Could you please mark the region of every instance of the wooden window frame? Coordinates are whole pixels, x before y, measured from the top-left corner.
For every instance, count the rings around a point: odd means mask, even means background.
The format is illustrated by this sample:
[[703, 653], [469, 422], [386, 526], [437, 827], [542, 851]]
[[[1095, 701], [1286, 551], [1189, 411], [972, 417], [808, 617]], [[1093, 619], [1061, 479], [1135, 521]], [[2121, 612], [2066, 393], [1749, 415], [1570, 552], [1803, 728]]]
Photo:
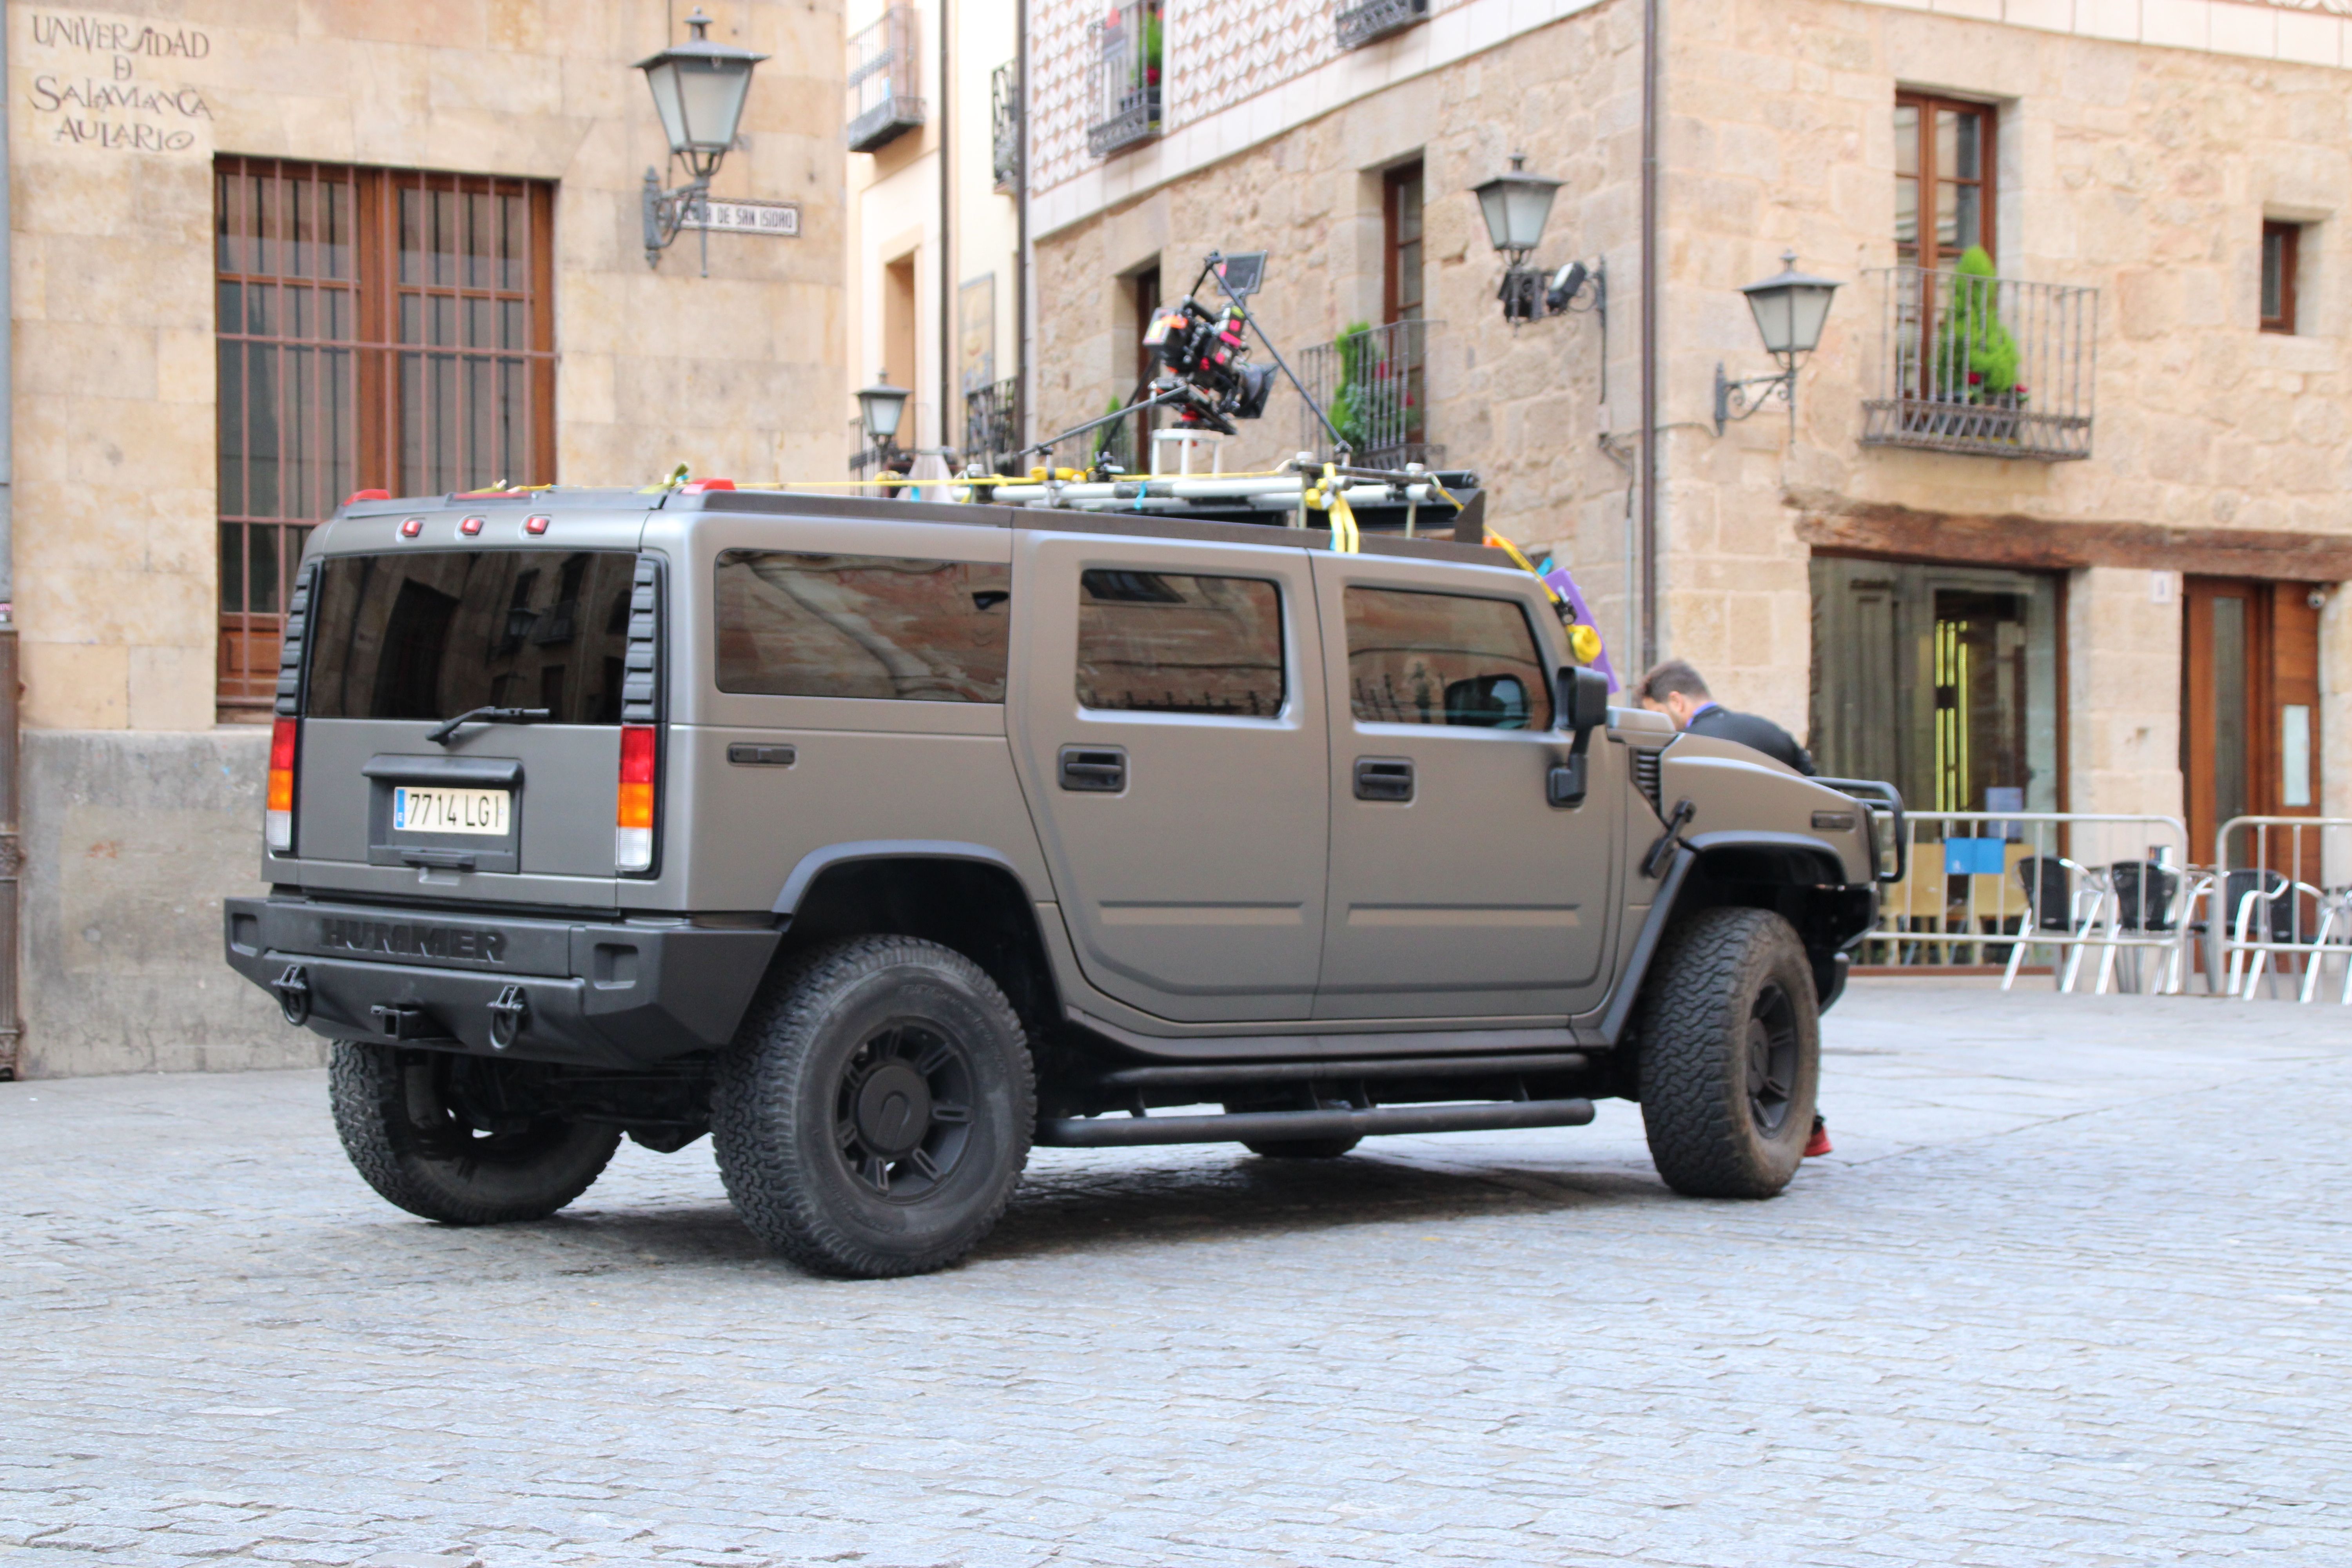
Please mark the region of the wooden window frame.
[[[1910, 91], [1897, 91], [1894, 106], [1918, 110], [1917, 141], [1918, 243], [1910, 260], [1905, 262], [1898, 243], [1897, 262], [1941, 271], [1968, 247], [1962, 246], [1947, 252], [1934, 237], [1937, 186], [1940, 183], [1973, 184], [1979, 192], [1980, 237], [1978, 242], [1990, 257], [1998, 258], [1997, 233], [1999, 110], [1995, 104]], [[1980, 153], [1982, 175], [1975, 181], [1947, 180], [1936, 163], [1935, 113], [1941, 110], [1982, 116], [1984, 131]]]
[[[341, 292], [349, 300], [346, 335], [247, 332], [245, 321], [215, 321], [216, 343], [278, 347], [312, 353], [314, 366], [326, 364], [325, 352], [350, 354], [348, 397], [338, 416], [346, 478], [327, 480], [330, 495], [313, 476], [306, 494], [266, 515], [251, 511], [251, 436], [215, 461], [246, 465], [237, 487], [241, 510], [215, 510], [222, 578], [217, 588], [216, 710], [225, 721], [266, 720], [273, 700], [282, 616], [304, 538], [344, 500], [343, 487], [403, 491], [403, 354], [523, 363], [523, 472], [489, 476], [517, 485], [553, 483], [556, 458], [552, 185], [543, 182], [224, 155], [215, 160], [215, 292], [217, 310], [234, 284], [241, 300], [251, 287], [270, 287], [282, 306], [288, 287]], [[523, 198], [523, 279], [516, 288], [497, 278], [500, 258], [488, 253], [493, 282], [405, 282], [400, 276], [399, 200], [403, 190]], [[294, 185], [348, 192], [345, 275], [330, 278], [319, 265], [247, 268], [268, 257], [242, 248], [256, 234], [282, 247], [297, 241], [296, 235], [264, 231], [250, 203], [257, 187], [275, 205]], [[403, 296], [448, 299], [458, 315], [472, 302], [523, 305], [527, 342], [521, 348], [401, 342], [400, 306]], [[269, 609], [257, 610], [249, 572], [257, 555], [254, 528], [272, 529], [277, 572]], [[288, 391], [279, 374], [272, 414], [279, 432], [271, 456], [279, 463], [324, 461], [285, 436]], [[333, 448], [322, 404], [304, 410], [319, 451]]]
[[[2259, 331], [2292, 336], [2297, 332], [2300, 238], [2304, 226], [2297, 222], [2265, 219], [2262, 225], [2262, 241], [2258, 255], [2258, 278], [2257, 289]], [[2279, 309], [2275, 314], [2261, 314], [2261, 274], [2267, 271], [2269, 245], [2274, 236], [2281, 243]]]
[[1416, 319], [1426, 314], [1426, 187], [1423, 160], [1416, 158], [1385, 171], [1382, 184], [1382, 324], [1391, 324], [1404, 319], [1402, 297], [1402, 250], [1406, 242], [1402, 238], [1402, 198], [1406, 184], [1418, 182], [1423, 185], [1423, 225], [1422, 234], [1413, 241], [1423, 246], [1423, 284], [1422, 300], [1414, 306]]

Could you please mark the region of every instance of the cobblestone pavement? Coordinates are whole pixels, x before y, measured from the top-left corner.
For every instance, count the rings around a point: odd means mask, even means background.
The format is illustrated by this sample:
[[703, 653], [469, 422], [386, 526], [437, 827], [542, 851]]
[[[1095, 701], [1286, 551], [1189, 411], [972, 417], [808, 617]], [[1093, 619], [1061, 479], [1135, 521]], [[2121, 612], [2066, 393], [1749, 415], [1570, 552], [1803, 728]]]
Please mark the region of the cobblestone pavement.
[[1329, 1167], [1277, 1166], [1226, 1149], [1042, 1153], [1003, 1229], [965, 1268], [910, 1282], [819, 1283], [762, 1256], [727, 1211], [708, 1151], [624, 1154], [580, 1205], [549, 1224], [492, 1231], [443, 1230], [379, 1204], [341, 1160], [315, 1071], [0, 1085], [0, 1563], [45, 1565], [266, 1562], [502, 1568], [562, 1563], [818, 1564], [1722, 1564], [2351, 1563], [2352, 1016], [2336, 1007], [2017, 994], [1893, 981], [1862, 984], [1829, 1019], [1826, 1097], [1839, 1149], [1769, 1205], [1693, 1203], [1666, 1194], [1648, 1169], [1634, 1110], [1613, 1102], [1584, 1131], [1384, 1140]]

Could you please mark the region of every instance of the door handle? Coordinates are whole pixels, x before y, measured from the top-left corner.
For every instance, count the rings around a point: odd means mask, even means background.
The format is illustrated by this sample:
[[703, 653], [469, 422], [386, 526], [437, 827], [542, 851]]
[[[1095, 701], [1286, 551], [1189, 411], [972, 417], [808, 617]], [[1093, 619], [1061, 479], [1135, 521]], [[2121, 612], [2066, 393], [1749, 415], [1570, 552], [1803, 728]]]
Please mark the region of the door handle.
[[1069, 791], [1095, 793], [1120, 793], [1127, 784], [1127, 756], [1122, 749], [1064, 746], [1057, 754], [1060, 787]]
[[1359, 800], [1409, 803], [1414, 798], [1415, 784], [1414, 765], [1410, 759], [1384, 758], [1358, 758], [1354, 765], [1354, 795]]

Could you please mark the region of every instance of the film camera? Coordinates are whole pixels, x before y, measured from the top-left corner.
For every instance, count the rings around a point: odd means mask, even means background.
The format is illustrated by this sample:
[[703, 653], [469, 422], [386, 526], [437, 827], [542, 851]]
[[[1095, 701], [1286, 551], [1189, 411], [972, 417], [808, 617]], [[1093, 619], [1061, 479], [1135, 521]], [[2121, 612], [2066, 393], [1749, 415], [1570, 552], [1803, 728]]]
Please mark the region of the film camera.
[[1236, 431], [1233, 420], [1262, 417], [1272, 390], [1276, 369], [1248, 363], [1247, 317], [1238, 300], [1213, 312], [1189, 296], [1155, 312], [1141, 340], [1162, 367], [1152, 380], [1151, 394], [1176, 408], [1179, 423], [1230, 435]]

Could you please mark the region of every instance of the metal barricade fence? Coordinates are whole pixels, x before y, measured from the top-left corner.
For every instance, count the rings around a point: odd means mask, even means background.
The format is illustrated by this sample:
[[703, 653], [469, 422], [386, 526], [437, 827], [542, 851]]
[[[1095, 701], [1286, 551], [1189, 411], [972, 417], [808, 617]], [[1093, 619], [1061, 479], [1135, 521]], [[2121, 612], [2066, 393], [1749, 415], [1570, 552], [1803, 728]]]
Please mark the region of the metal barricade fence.
[[2284, 980], [2299, 969], [2297, 1000], [2311, 1003], [2330, 960], [2344, 965], [2338, 1002], [2352, 1005], [2352, 818], [2244, 816], [2225, 822], [2216, 837], [2214, 863], [2202, 895], [2206, 965], [2210, 984], [2216, 993], [2252, 999], [2271, 974]]
[[[1906, 969], [2000, 972], [2008, 990], [2035, 951], [2046, 952], [2062, 992], [2075, 989], [2085, 959], [2097, 952], [2096, 992], [2149, 984], [2173, 994], [2183, 989], [2188, 963], [2189, 915], [2201, 879], [2189, 862], [2189, 830], [2179, 817], [2132, 814], [2001, 812], [1909, 812], [1907, 873], [1883, 889], [1878, 926], [1864, 942], [1857, 962]], [[2154, 972], [2142, 974], [2144, 953]]]

